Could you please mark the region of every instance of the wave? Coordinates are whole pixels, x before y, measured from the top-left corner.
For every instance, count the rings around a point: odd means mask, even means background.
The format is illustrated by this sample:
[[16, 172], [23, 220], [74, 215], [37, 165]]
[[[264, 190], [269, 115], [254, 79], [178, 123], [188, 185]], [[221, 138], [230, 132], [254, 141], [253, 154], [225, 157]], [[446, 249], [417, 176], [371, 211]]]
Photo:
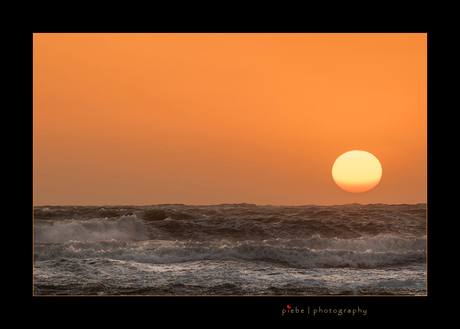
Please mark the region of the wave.
[[222, 260], [235, 259], [243, 261], [264, 261], [298, 267], [368, 267], [389, 266], [414, 262], [424, 262], [426, 258], [426, 205], [381, 205], [302, 206], [294, 207], [272, 206], [259, 206], [247, 204], [224, 204], [212, 206], [162, 205], [150, 206], [74, 207], [37, 207], [34, 211], [34, 261], [55, 261], [65, 258], [91, 258], [112, 259], [158, 264], [206, 260]]
[[210, 206], [165, 205], [148, 206], [60, 207], [56, 206], [38, 207], [34, 209], [35, 221], [46, 221], [52, 224], [70, 220], [85, 221], [98, 219], [102, 221], [115, 220], [126, 217], [131, 217], [143, 224], [153, 237], [158, 239], [181, 240], [199, 240], [204, 241], [217, 238], [231, 239], [235, 242], [250, 239], [305, 238], [315, 235], [331, 238], [354, 238], [387, 234], [406, 236], [418, 236], [426, 234], [426, 204], [408, 205], [360, 205], [356, 204], [336, 206], [299, 206], [295, 207], [279, 206], [259, 206], [247, 204], [223, 204]]
[[36, 245], [35, 250], [35, 261], [41, 261], [52, 260], [59, 261], [63, 258], [94, 258], [111, 259], [156, 264], [170, 264], [180, 262], [211, 260], [226, 260], [261, 261], [303, 268], [322, 267], [355, 267], [370, 268], [382, 266], [406, 264], [412, 262], [422, 262], [426, 260], [426, 242], [425, 238], [413, 239], [406, 239], [388, 236], [381, 236], [369, 239], [342, 240], [317, 237], [296, 241], [247, 241], [235, 243], [224, 241], [217, 243], [208, 242], [160, 241], [156, 240], [142, 241], [118, 241], [114, 240], [100, 241], [69, 241], [62, 244], [48, 245]]
[[36, 220], [34, 227], [34, 241], [44, 243], [61, 243], [74, 240], [77, 241], [98, 241], [115, 239], [116, 240], [128, 241], [145, 240], [149, 239], [149, 234], [142, 222], [134, 216], [122, 216], [115, 219], [103, 219], [75, 220], [55, 221], [51, 222]]
[[34, 206], [34, 219], [83, 219], [126, 216], [135, 214], [140, 218], [148, 220], [162, 220], [167, 218], [180, 219], [192, 219], [224, 215], [231, 218], [244, 216], [244, 218], [251, 220], [259, 220], [276, 219], [280, 217], [320, 219], [332, 217], [336, 219], [372, 218], [382, 218], [389, 219], [393, 218], [404, 219], [420, 216], [424, 218], [426, 214], [426, 203], [412, 205], [402, 204], [398, 205], [380, 204], [371, 204], [367, 205], [355, 204], [328, 206], [319, 206], [315, 205], [301, 206], [259, 206], [251, 204], [243, 203], [239, 204], [226, 204], [203, 206], [192, 206], [180, 204], [173, 204], [141, 206]]
[[132, 215], [136, 208], [132, 207], [106, 207], [84, 206], [47, 206], [43, 207], [34, 207], [34, 218], [46, 220], [47, 219], [55, 220], [64, 219], [81, 219], [104, 218], [111, 218]]
[[43, 207], [35, 209], [35, 240], [60, 243], [71, 240], [105, 240], [109, 239], [142, 240], [155, 239], [159, 240], [204, 241], [227, 239], [232, 242], [249, 240], [306, 239], [315, 236], [326, 238], [350, 239], [374, 237], [380, 235], [389, 235], [403, 237], [418, 237], [426, 235], [426, 205], [376, 205], [311, 206], [289, 207], [259, 206], [243, 204], [231, 205], [224, 204], [216, 206], [198, 206], [170, 205], [134, 207], [122, 206], [108, 208], [100, 207]]
[[306, 239], [296, 239], [286, 240], [282, 239], [268, 240], [263, 241], [264, 243], [275, 247], [290, 248], [303, 248], [311, 250], [341, 250], [365, 252], [412, 251], [426, 251], [426, 236], [414, 238], [406, 238], [390, 235], [382, 234], [372, 237], [350, 239], [326, 238], [316, 235]]

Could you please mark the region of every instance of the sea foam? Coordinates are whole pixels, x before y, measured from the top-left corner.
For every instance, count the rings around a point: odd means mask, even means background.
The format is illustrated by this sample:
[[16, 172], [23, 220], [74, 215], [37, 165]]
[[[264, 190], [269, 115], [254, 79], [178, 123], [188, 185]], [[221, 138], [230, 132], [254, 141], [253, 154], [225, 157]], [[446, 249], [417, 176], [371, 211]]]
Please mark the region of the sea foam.
[[144, 240], [149, 239], [148, 232], [141, 221], [135, 215], [129, 216], [122, 216], [115, 219], [103, 219], [99, 218], [87, 220], [78, 220], [72, 219], [52, 222], [36, 220], [34, 227], [34, 241], [38, 242], [57, 243], [61, 243], [73, 240], [78, 241], [93, 241], [110, 240], [112, 239], [125, 241], [138, 240]]

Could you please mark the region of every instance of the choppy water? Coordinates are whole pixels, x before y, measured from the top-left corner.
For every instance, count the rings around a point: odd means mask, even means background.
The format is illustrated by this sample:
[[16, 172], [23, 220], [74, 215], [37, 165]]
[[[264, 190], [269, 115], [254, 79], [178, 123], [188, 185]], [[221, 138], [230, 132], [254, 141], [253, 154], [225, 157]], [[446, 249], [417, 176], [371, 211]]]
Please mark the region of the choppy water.
[[83, 207], [50, 206], [34, 208], [34, 294], [198, 295], [261, 295], [386, 294], [426, 294], [426, 204], [406, 205], [373, 204], [369, 205], [354, 204], [333, 206], [259, 206], [248, 204], [226, 204], [206, 206], [168, 205]]

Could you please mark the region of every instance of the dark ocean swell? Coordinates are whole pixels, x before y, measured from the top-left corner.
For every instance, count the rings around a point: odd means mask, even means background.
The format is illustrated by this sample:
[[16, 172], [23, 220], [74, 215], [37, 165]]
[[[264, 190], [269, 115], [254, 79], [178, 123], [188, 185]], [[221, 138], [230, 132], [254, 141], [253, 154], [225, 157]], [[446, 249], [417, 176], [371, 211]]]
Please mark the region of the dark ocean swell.
[[337, 267], [373, 268], [426, 262], [426, 205], [387, 205], [383, 204], [361, 205], [356, 204], [335, 206], [259, 206], [247, 204], [223, 204], [210, 206], [164, 205], [146, 206], [63, 207], [49, 206], [34, 208], [34, 261], [59, 261], [63, 259], [101, 259], [127, 261], [151, 264], [171, 264], [181, 262], [209, 260], [237, 260], [250, 262], [259, 261], [300, 268]]

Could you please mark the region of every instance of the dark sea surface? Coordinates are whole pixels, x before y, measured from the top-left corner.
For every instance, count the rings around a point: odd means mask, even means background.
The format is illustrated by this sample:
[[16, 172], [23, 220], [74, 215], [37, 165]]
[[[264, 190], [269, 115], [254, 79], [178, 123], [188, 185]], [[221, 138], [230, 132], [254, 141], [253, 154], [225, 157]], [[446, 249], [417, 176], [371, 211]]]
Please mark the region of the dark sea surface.
[[143, 206], [34, 206], [34, 295], [41, 295], [290, 295], [426, 295], [426, 204], [401, 205], [373, 204], [366, 205], [354, 204], [330, 206], [259, 206], [245, 203], [202, 206], [174, 204]]

